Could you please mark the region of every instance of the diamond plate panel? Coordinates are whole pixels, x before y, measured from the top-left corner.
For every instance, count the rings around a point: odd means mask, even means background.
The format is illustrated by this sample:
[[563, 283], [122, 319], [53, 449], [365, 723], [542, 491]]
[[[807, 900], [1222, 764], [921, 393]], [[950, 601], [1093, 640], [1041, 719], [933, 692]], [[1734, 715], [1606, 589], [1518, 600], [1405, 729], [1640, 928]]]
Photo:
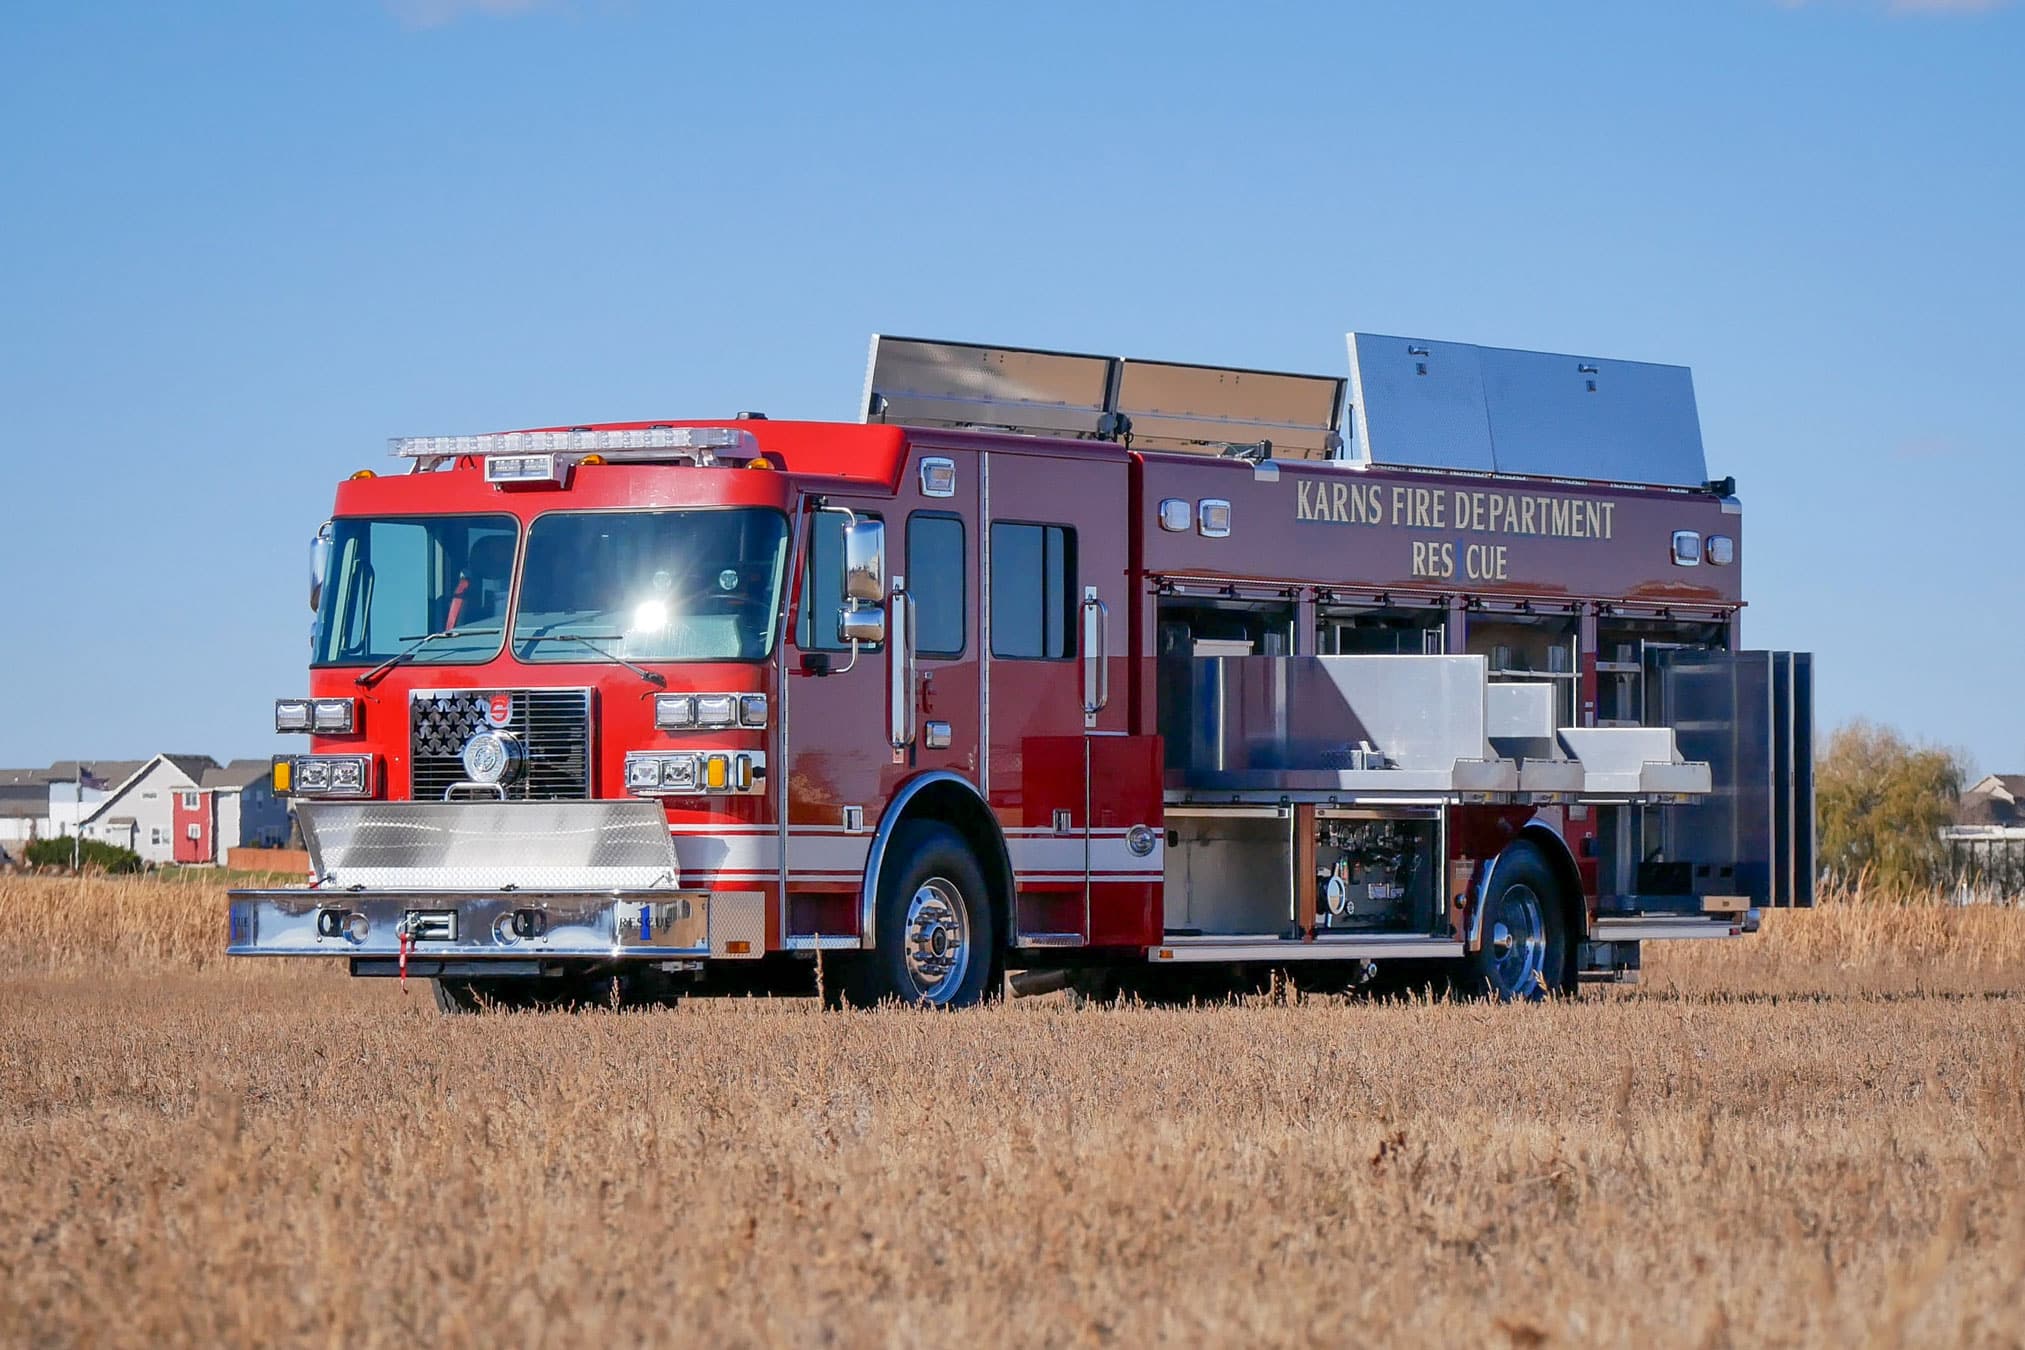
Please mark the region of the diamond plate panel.
[[665, 815], [657, 803], [642, 801], [548, 802], [354, 802], [302, 801], [296, 807], [315, 872], [337, 886], [446, 890], [655, 888], [677, 884], [677, 863]]

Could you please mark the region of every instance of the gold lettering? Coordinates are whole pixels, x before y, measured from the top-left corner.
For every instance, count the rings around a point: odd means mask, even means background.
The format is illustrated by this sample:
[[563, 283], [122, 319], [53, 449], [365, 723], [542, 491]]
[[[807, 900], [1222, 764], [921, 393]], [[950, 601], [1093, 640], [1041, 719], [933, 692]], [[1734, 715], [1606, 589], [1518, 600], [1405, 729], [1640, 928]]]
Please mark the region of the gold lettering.
[[1602, 538], [1607, 540], [1613, 538], [1613, 518], [1615, 502], [1603, 502], [1602, 507]]
[[1521, 532], [1531, 536], [1535, 531], [1535, 522], [1537, 499], [1530, 497], [1524, 497], [1520, 501], [1522, 523]]
[[1307, 479], [1297, 481], [1297, 520], [1306, 520], [1310, 518], [1310, 500], [1309, 495], [1311, 484]]
[[1349, 485], [1339, 482], [1333, 485], [1332, 500], [1332, 519], [1339, 523], [1347, 523], [1348, 517], [1346, 502]]
[[1405, 516], [1407, 503], [1409, 499], [1409, 488], [1396, 485], [1391, 490], [1391, 523], [1396, 526], [1406, 523]]

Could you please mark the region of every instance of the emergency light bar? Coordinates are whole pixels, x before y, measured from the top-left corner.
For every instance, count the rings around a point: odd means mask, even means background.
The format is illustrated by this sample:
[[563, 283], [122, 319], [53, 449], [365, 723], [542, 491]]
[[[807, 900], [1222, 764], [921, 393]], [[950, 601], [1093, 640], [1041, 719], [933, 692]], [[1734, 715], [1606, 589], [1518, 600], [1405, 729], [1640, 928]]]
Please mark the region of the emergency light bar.
[[608, 458], [649, 457], [658, 452], [674, 451], [729, 458], [753, 458], [760, 454], [756, 437], [746, 429], [717, 427], [654, 427], [630, 430], [529, 431], [460, 436], [432, 436], [392, 438], [389, 451], [394, 457], [421, 459], [506, 456], [573, 455], [598, 454]]

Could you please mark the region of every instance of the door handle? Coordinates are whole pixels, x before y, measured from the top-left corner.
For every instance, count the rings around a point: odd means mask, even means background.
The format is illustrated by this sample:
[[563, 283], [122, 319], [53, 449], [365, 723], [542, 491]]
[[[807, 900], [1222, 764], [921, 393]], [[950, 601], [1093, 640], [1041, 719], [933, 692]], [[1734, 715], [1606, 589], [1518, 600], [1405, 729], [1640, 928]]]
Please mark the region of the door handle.
[[1086, 728], [1095, 726], [1095, 715], [1108, 704], [1109, 678], [1106, 650], [1108, 635], [1108, 609], [1099, 598], [1096, 587], [1085, 587], [1083, 601], [1083, 707]]

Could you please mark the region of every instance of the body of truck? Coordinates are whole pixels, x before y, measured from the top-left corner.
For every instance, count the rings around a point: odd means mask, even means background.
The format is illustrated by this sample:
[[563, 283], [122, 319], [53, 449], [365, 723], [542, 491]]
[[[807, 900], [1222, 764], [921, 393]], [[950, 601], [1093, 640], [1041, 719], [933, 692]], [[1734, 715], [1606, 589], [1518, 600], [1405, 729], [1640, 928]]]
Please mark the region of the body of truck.
[[[1728, 482], [1628, 482], [1354, 457], [1363, 400], [1309, 385], [1327, 416], [1245, 417], [1247, 391], [1288, 377], [1179, 367], [1205, 395], [1177, 429], [1116, 407], [1120, 365], [1084, 404], [1004, 396], [1022, 361], [1054, 354], [886, 339], [875, 351], [862, 423], [719, 420], [613, 423], [396, 444], [411, 472], [347, 479], [322, 537], [317, 623], [307, 692], [277, 704], [277, 725], [308, 734], [308, 749], [276, 760], [316, 866], [308, 887], [232, 894], [231, 952], [345, 958], [356, 975], [428, 975], [464, 1000], [548, 989], [804, 989], [818, 979], [862, 999], [971, 1002], [1009, 970], [1049, 969], [1085, 986], [1154, 988], [1292, 969], [1320, 984], [1351, 982], [1390, 962], [1450, 962], [1507, 998], [1635, 974], [1642, 941], [1750, 932], [1764, 905], [1808, 902], [1812, 867], [1808, 658], [1741, 648], [1742, 512]], [[1265, 420], [1280, 440], [1241, 434]]]

